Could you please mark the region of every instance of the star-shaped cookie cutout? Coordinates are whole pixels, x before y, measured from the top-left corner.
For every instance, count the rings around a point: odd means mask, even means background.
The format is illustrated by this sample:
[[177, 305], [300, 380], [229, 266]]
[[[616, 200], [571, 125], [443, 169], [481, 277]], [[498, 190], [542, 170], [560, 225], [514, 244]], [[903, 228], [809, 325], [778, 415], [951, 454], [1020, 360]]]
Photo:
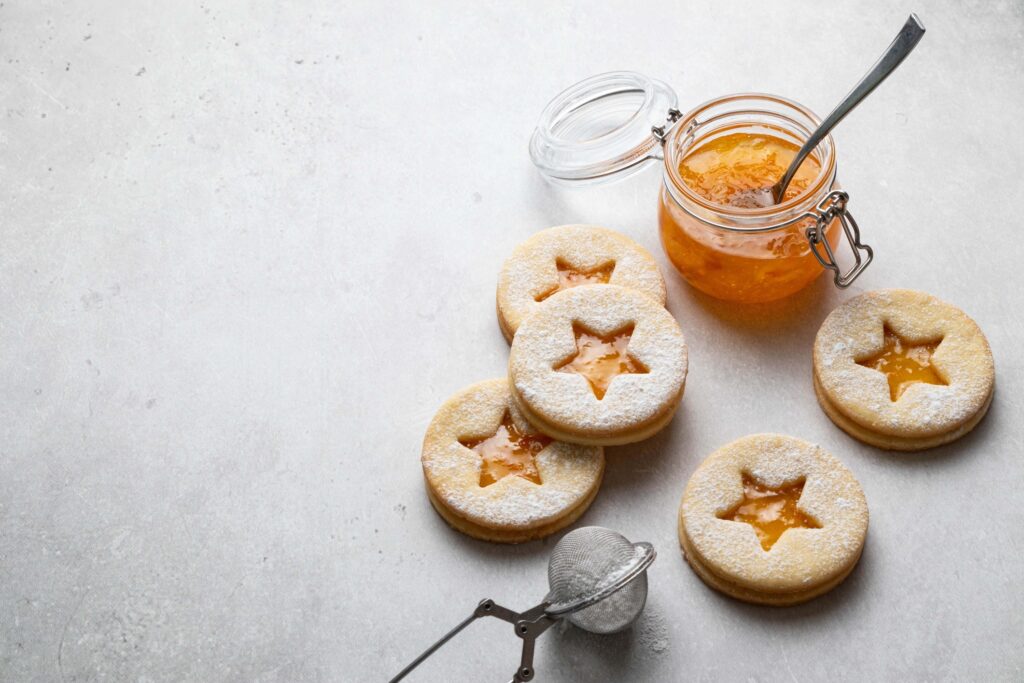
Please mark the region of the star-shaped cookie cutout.
[[482, 459], [479, 485], [483, 487], [491, 485], [509, 475], [515, 475], [537, 484], [543, 483], [534, 458], [553, 440], [543, 435], [530, 435], [520, 432], [512, 420], [510, 414], [506, 411], [499, 426], [494, 434], [483, 439], [473, 440], [459, 440], [460, 444], [478, 453]]
[[868, 358], [856, 359], [857, 364], [881, 372], [887, 377], [892, 402], [896, 402], [908, 387], [916, 383], [924, 383], [938, 385], [948, 385], [931, 364], [932, 356], [941, 342], [941, 338], [937, 341], [921, 344], [911, 344], [894, 332], [888, 325], [883, 325], [884, 346], [879, 353]]
[[647, 374], [649, 369], [627, 351], [635, 326], [630, 324], [610, 334], [600, 335], [579, 323], [574, 323], [573, 328], [577, 349], [575, 355], [554, 368], [558, 372], [580, 374], [587, 380], [597, 399], [602, 400], [615, 377], [624, 374]]
[[558, 292], [578, 286], [588, 284], [607, 284], [615, 267], [615, 261], [610, 261], [590, 269], [577, 269], [561, 259], [556, 259], [556, 267], [558, 275], [558, 284], [535, 297], [536, 301], [541, 302]]
[[742, 501], [724, 514], [718, 515], [722, 520], [746, 523], [753, 527], [763, 549], [768, 552], [787, 530], [797, 528], [818, 529], [822, 526], [799, 509], [799, 502], [805, 483], [803, 479], [774, 488], [762, 483], [747, 473], [743, 473], [742, 477], [744, 496]]

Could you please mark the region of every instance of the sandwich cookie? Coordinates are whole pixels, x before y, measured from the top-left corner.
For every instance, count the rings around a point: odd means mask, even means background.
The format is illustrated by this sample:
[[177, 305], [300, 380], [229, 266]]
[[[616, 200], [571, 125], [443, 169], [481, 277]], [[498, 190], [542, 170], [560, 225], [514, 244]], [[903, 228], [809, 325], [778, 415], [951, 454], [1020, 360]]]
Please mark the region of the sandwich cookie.
[[974, 321], [958, 308], [920, 291], [891, 289], [866, 293], [843, 304], [828, 316], [818, 332], [813, 348], [813, 377], [815, 390], [822, 409], [836, 425], [858, 440], [883, 449], [910, 451], [935, 447], [960, 438], [974, 428], [985, 415], [993, 398], [995, 373], [993, 357], [987, 339]]
[[682, 332], [672, 315], [653, 298], [636, 290], [610, 284], [579, 286], [550, 296], [519, 328], [511, 346], [509, 373], [512, 397], [526, 419], [543, 433], [564, 442], [598, 445], [615, 445], [647, 439], [670, 422], [682, 398], [687, 370], [687, 346]]
[[475, 538], [496, 542], [515, 543], [538, 539], [560, 530], [580, 517], [595, 497], [601, 483], [604, 467], [603, 448], [559, 442], [538, 433], [522, 416], [510, 399], [507, 379], [495, 379], [475, 384], [457, 393], [442, 405], [429, 426], [424, 440], [421, 460], [429, 498], [435, 509], [453, 528]]
[[707, 585], [734, 598], [751, 603], [782, 606], [801, 603], [829, 591], [845, 579], [861, 556], [868, 525], [868, 510], [863, 491], [851, 472], [832, 456], [815, 445], [784, 435], [760, 434], [741, 438], [712, 453], [698, 468], [687, 485], [679, 511], [678, 530], [682, 551], [691, 568]]

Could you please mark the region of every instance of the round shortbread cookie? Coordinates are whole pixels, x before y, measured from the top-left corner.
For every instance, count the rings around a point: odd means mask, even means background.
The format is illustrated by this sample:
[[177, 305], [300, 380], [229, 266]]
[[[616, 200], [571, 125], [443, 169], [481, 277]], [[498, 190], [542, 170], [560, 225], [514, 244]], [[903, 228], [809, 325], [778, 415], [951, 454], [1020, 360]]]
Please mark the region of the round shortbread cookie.
[[663, 428], [672, 418], [682, 398], [688, 366], [686, 341], [673, 316], [650, 296], [617, 285], [584, 285], [555, 294], [521, 325], [512, 344], [509, 362], [509, 377], [513, 399], [528, 421], [543, 433], [563, 441], [600, 445], [615, 445], [643, 440]]
[[995, 373], [993, 357], [987, 340], [977, 324], [960, 309], [923, 292], [893, 289], [869, 292], [844, 303], [825, 319], [816, 337], [813, 352], [813, 383], [820, 405], [834, 423], [856, 439], [884, 449], [911, 451], [934, 447], [956, 440], [974, 428], [986, 413], [993, 397]]
[[557, 292], [582, 284], [602, 283], [630, 287], [651, 296], [663, 307], [666, 299], [666, 287], [658, 266], [651, 254], [634, 241], [610, 229], [589, 225], [563, 225], [540, 231], [516, 247], [504, 264], [499, 277], [496, 297], [498, 321], [504, 336], [510, 342], [522, 321], [538, 308], [542, 302]]
[[[840, 585], [860, 557], [867, 531], [867, 503], [859, 483], [844, 465], [812, 443], [779, 434], [755, 434], [729, 442], [702, 462], [688, 482], [679, 511], [679, 541], [687, 561], [700, 578], [711, 587], [742, 601], [773, 605], [790, 605], [809, 600]], [[790, 495], [790, 514], [801, 519], [781, 523], [771, 518], [786, 511], [781, 501]], [[734, 518], [743, 514], [763, 525]]]
[[[559, 442], [540, 435], [522, 416], [510, 399], [507, 379], [494, 379], [475, 384], [460, 391], [445, 402], [434, 417], [425, 435], [421, 459], [430, 501], [438, 512], [452, 527], [472, 537], [497, 542], [516, 543], [541, 538], [561, 529], [578, 519], [596, 496], [604, 471], [603, 449]], [[522, 470], [512, 470], [502, 461], [489, 460], [480, 452], [489, 443], [513, 443], [527, 444], [516, 457], [525, 465]]]
[[817, 446], [795, 438], [776, 434], [761, 434], [743, 437], [717, 450], [700, 465], [688, 483], [680, 507], [678, 521], [679, 540], [686, 561], [707, 585], [732, 597], [752, 603], [783, 606], [807, 601], [834, 588], [851, 572], [862, 552], [868, 525], [868, 508], [862, 489], [852, 473], [835, 458]]

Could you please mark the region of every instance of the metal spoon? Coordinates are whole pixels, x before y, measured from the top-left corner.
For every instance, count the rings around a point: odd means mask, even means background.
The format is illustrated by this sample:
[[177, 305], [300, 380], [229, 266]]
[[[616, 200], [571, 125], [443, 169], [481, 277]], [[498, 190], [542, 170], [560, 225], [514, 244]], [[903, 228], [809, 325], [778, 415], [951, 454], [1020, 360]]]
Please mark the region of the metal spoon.
[[809, 137], [792, 161], [783, 177], [768, 190], [771, 194], [772, 204], [781, 203], [786, 190], [800, 166], [807, 156], [832, 129], [895, 70], [911, 52], [925, 33], [925, 28], [916, 14], [912, 12], [897, 36], [882, 56], [873, 67]]

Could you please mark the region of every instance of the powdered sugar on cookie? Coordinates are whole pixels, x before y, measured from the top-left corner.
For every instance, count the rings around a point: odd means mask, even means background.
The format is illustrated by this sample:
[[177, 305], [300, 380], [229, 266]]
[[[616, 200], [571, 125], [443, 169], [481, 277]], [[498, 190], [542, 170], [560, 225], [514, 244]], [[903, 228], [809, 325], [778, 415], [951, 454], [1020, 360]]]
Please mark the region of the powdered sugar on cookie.
[[[859, 558], [868, 525], [867, 505], [862, 489], [850, 471], [835, 458], [815, 445], [784, 435], [763, 434], [745, 437], [725, 446], [709, 456], [690, 479], [680, 509], [680, 534], [684, 547], [688, 545], [701, 567], [725, 583], [758, 593], [781, 594], [807, 591], [842, 577]], [[743, 499], [743, 474], [749, 475], [766, 485], [776, 487], [803, 479], [804, 485], [798, 504], [801, 511], [815, 520], [821, 527], [788, 529], [768, 551], [763, 550], [752, 525], [719, 518]]]
[[607, 284], [629, 287], [648, 295], [663, 306], [666, 298], [665, 284], [655, 260], [643, 247], [626, 237], [609, 229], [590, 225], [566, 225], [547, 229], [537, 233], [518, 246], [503, 266], [499, 278], [497, 292], [497, 305], [499, 320], [506, 337], [510, 340], [522, 322], [540, 306], [538, 299], [557, 287], [559, 283], [558, 262], [581, 271], [588, 271], [605, 266], [613, 266]]
[[[902, 439], [937, 436], [956, 430], [987, 408], [994, 382], [994, 363], [988, 343], [978, 326], [961, 310], [926, 293], [909, 290], [883, 290], [864, 294], [845, 303], [830, 314], [820, 328], [814, 346], [814, 373], [820, 395], [844, 418], [869, 431]], [[930, 362], [946, 385], [921, 383], [910, 385], [896, 401], [891, 400], [886, 375], [857, 363], [882, 350], [884, 326], [914, 344], [940, 340]]]
[[536, 433], [511, 404], [506, 379], [497, 379], [478, 383], [456, 394], [441, 407], [427, 431], [421, 458], [425, 477], [434, 497], [452, 513], [472, 523], [489, 529], [521, 531], [553, 523], [589, 500], [600, 483], [604, 466], [603, 448], [569, 444], [556, 441], [547, 445], [535, 458], [542, 484], [537, 484], [519, 476], [509, 475], [488, 486], [480, 486], [481, 457], [462, 444], [462, 440], [485, 437], [494, 433], [506, 411], [510, 411], [517, 427], [526, 433]]
[[[684, 386], [688, 363], [686, 340], [674, 318], [651, 298], [633, 290], [612, 285], [586, 285], [558, 293], [549, 299], [519, 328], [512, 347], [509, 366], [513, 395], [524, 414], [544, 431], [562, 438], [600, 444], [604, 438], [635, 440], [648, 436], [647, 429], [652, 426], [661, 427], [677, 408]], [[598, 335], [608, 335], [627, 327], [633, 328], [627, 352], [647, 369], [645, 373], [617, 375], [611, 382], [605, 395], [599, 400], [583, 376], [556, 371], [557, 367], [578, 352], [573, 325], [578, 323]]]

